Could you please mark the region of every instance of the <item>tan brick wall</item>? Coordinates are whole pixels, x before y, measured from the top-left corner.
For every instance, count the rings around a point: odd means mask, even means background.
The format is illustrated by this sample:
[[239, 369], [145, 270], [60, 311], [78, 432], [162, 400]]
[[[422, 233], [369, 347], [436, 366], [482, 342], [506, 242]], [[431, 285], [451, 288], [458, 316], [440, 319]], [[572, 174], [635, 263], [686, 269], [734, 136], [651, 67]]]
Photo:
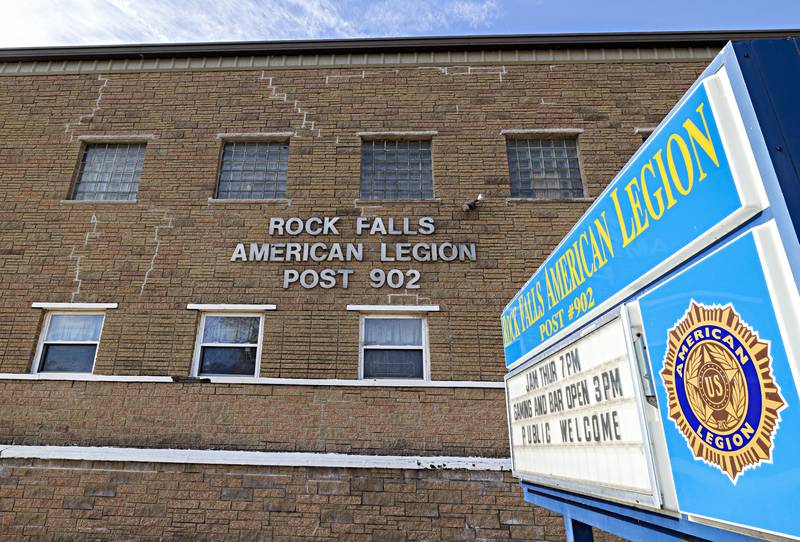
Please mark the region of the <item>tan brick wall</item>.
[[509, 457], [503, 389], [399, 388], [291, 386], [208, 384], [70, 382], [54, 381], [0, 381], [0, 442], [30, 445], [68, 445], [293, 451], [401, 455], [437, 455]]
[[[507, 474], [493, 472], [381, 470], [365, 469], [234, 467], [156, 464], [96, 463], [68, 461], [5, 460], [0, 463], [0, 527], [4, 540], [235, 540], [391, 542], [423, 540], [460, 541], [491, 540], [564, 541], [562, 517], [524, 502], [518, 484]], [[597, 542], [611, 540], [603, 535]]]
[[[588, 206], [588, 202], [510, 202], [505, 142], [499, 131], [511, 128], [578, 128], [581, 160], [589, 195], [595, 197], [642, 142], [632, 128], [657, 123], [698, 75], [704, 63], [643, 63], [519, 64], [467, 74], [417, 67], [382, 67], [366, 71], [339, 68], [256, 71], [172, 72], [0, 77], [0, 269], [0, 372], [29, 371], [42, 313], [29, 307], [32, 301], [117, 301], [121, 307], [108, 315], [95, 372], [103, 374], [188, 374], [198, 314], [185, 310], [186, 303], [277, 303], [278, 311], [268, 315], [262, 369], [263, 376], [355, 378], [357, 373], [358, 316], [344, 311], [347, 303], [387, 303], [396, 290], [368, 288], [368, 269], [391, 266], [377, 262], [379, 238], [352, 234], [355, 215], [435, 217], [437, 229], [432, 241], [452, 240], [478, 243], [478, 262], [414, 264], [422, 272], [421, 289], [391, 301], [439, 303], [443, 311], [429, 316], [432, 378], [500, 380], [504, 372], [498, 315], [504, 305]], [[368, 252], [347, 290], [281, 289], [282, 270], [291, 264], [228, 262], [236, 241], [265, 241], [267, 216], [342, 215], [341, 235], [324, 241], [364, 241]], [[359, 189], [359, 130], [438, 130], [433, 140], [435, 202], [355, 204]], [[292, 203], [209, 203], [215, 189], [221, 132], [295, 131], [290, 147], [288, 193]], [[150, 134], [137, 203], [66, 202], [81, 149], [80, 135], [134, 134]], [[460, 205], [482, 192], [487, 198], [477, 210], [465, 214]]]
[[[301, 378], [356, 378], [358, 354], [358, 315], [345, 310], [346, 304], [431, 303], [443, 309], [428, 316], [432, 379], [500, 381], [505, 373], [498, 317], [502, 308], [591, 202], [510, 201], [503, 128], [576, 128], [587, 195], [596, 196], [642, 142], [633, 127], [656, 125], [700, 73], [706, 62], [637, 62], [625, 63], [516, 64], [496, 69], [446, 71], [428, 67], [324, 68], [259, 71], [196, 71], [0, 77], [0, 372], [29, 372], [43, 316], [31, 301], [119, 302], [119, 309], [108, 311], [95, 373], [123, 375], [188, 375], [199, 316], [186, 303], [275, 303], [279, 309], [266, 317], [261, 376]], [[0, 462], [0, 528], [11, 539], [228, 539], [473, 540], [477, 538], [563, 540], [562, 518], [525, 505], [513, 478], [486, 473], [253, 468], [6, 461]], [[5, 381], [0, 384], [0, 443], [327, 451], [385, 454], [506, 456], [508, 452], [502, 390], [349, 388], [242, 385]], [[265, 241], [267, 217], [341, 216], [341, 235], [323, 242], [364, 242], [368, 255], [356, 268], [349, 290], [281, 289], [281, 274], [290, 264], [228, 262], [236, 241]], [[433, 130], [434, 201], [372, 204], [359, 202], [359, 131]], [[478, 243], [478, 262], [404, 264], [422, 271], [419, 291], [368, 288], [368, 269], [391, 267], [378, 261], [378, 243], [407, 240], [353, 235], [356, 215], [435, 217], [437, 232], [426, 240]], [[290, 202], [213, 203], [221, 143], [217, 133], [291, 131], [288, 191]], [[66, 202], [81, 151], [80, 135], [150, 134], [137, 203]], [[487, 197], [477, 210], [465, 214], [460, 206], [481, 192]]]

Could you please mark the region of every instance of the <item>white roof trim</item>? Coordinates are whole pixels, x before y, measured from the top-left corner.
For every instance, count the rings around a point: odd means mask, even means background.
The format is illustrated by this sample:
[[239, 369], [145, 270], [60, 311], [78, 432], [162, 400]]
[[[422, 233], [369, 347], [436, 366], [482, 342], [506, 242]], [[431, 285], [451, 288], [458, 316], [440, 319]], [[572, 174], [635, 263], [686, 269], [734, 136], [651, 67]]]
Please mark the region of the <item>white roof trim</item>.
[[345, 307], [347, 311], [367, 312], [438, 312], [440, 309], [439, 305], [361, 305], [349, 304]]
[[43, 446], [17, 446], [11, 445], [0, 450], [0, 459], [30, 459], [131, 462], [267, 466], [342, 468], [369, 468], [419, 470], [436, 469], [482, 471], [510, 471], [512, 461], [508, 458], [441, 456], [413, 456], [365, 455], [330, 453], [239, 451], [216, 450], [127, 448], [119, 447]]
[[[209, 56], [205, 57], [123, 58], [117, 59], [57, 60], [13, 62], [0, 62], [0, 76], [19, 76], [45, 74], [136, 72], [144, 71], [223, 70], [254, 70], [296, 68], [343, 68], [338, 77], [345, 81], [352, 79], [360, 80], [370, 76], [376, 66], [399, 66], [434, 70], [446, 77], [473, 74], [497, 75], [505, 64], [534, 63], [590, 63], [704, 61], [712, 60], [719, 51], [720, 47], [663, 47], [654, 44], [649, 46], [624, 48], [594, 47], [548, 48], [497, 50], [410, 51], [403, 53], [356, 53], [247, 55], [232, 57]], [[327, 82], [326, 76], [320, 76], [321, 81]], [[471, 72], [467, 67], [476, 65]], [[377, 72], [378, 78], [384, 75]]]
[[93, 310], [114, 309], [118, 308], [118, 303], [80, 303], [58, 302], [33, 302], [31, 306], [34, 308], [38, 308], [50, 310]]
[[252, 312], [271, 311], [276, 310], [276, 304], [204, 304], [190, 303], [186, 305], [188, 310], [213, 311], [235, 311]]
[[[316, 379], [294, 378], [256, 377], [229, 377], [221, 376], [207, 377], [203, 376], [192, 379], [187, 376], [188, 381], [207, 381], [214, 384], [241, 384], [287, 386], [350, 387], [385, 387], [408, 388], [471, 388], [504, 389], [504, 381], [467, 381], [399, 379]], [[125, 375], [108, 375], [88, 373], [59, 373], [41, 372], [39, 373], [0, 373], [0, 380], [90, 381], [109, 382], [162, 383], [171, 383], [175, 382], [171, 376]]]

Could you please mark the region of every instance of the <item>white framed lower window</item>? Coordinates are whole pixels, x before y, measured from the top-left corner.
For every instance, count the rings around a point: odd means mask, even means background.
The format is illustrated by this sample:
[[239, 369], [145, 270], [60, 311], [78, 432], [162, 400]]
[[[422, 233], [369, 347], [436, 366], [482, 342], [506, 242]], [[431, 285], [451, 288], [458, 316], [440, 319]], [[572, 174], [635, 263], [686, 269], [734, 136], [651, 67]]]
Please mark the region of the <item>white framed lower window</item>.
[[360, 321], [359, 370], [359, 379], [410, 379], [429, 380], [428, 339], [427, 321], [423, 316], [404, 314], [363, 314]]
[[202, 312], [200, 318], [191, 373], [194, 376], [246, 376], [257, 377], [260, 373], [260, 362], [263, 338], [264, 314], [259, 312]]
[[44, 322], [31, 372], [92, 373], [94, 368], [105, 316], [104, 312], [52, 311], [46, 313]]

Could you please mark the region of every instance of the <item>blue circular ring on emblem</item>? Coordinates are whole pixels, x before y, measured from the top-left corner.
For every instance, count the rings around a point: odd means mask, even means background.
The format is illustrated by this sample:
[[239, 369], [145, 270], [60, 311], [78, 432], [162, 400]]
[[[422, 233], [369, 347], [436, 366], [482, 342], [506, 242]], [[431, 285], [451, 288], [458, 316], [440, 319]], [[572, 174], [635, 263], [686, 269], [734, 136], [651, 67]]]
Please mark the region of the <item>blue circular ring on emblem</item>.
[[762, 418], [763, 397], [758, 369], [746, 346], [726, 328], [712, 324], [702, 324], [691, 329], [684, 337], [678, 349], [678, 359], [674, 369], [675, 391], [679, 407], [686, 421], [704, 444], [720, 452], [735, 452], [747, 446], [757, 434]]

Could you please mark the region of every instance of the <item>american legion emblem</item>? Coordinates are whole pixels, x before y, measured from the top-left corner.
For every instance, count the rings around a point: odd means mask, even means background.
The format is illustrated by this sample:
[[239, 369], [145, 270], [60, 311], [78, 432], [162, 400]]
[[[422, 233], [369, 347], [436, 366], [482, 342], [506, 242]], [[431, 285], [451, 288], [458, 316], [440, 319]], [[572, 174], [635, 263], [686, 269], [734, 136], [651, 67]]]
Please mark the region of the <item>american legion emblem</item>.
[[710, 307], [692, 301], [686, 313], [668, 332], [668, 344], [661, 375], [667, 392], [669, 415], [685, 438], [695, 458], [717, 467], [735, 483], [740, 473], [763, 462], [771, 462], [774, 436], [780, 420], [779, 412], [787, 406], [772, 375], [769, 341], [759, 339], [758, 334], [743, 321], [732, 305]]

